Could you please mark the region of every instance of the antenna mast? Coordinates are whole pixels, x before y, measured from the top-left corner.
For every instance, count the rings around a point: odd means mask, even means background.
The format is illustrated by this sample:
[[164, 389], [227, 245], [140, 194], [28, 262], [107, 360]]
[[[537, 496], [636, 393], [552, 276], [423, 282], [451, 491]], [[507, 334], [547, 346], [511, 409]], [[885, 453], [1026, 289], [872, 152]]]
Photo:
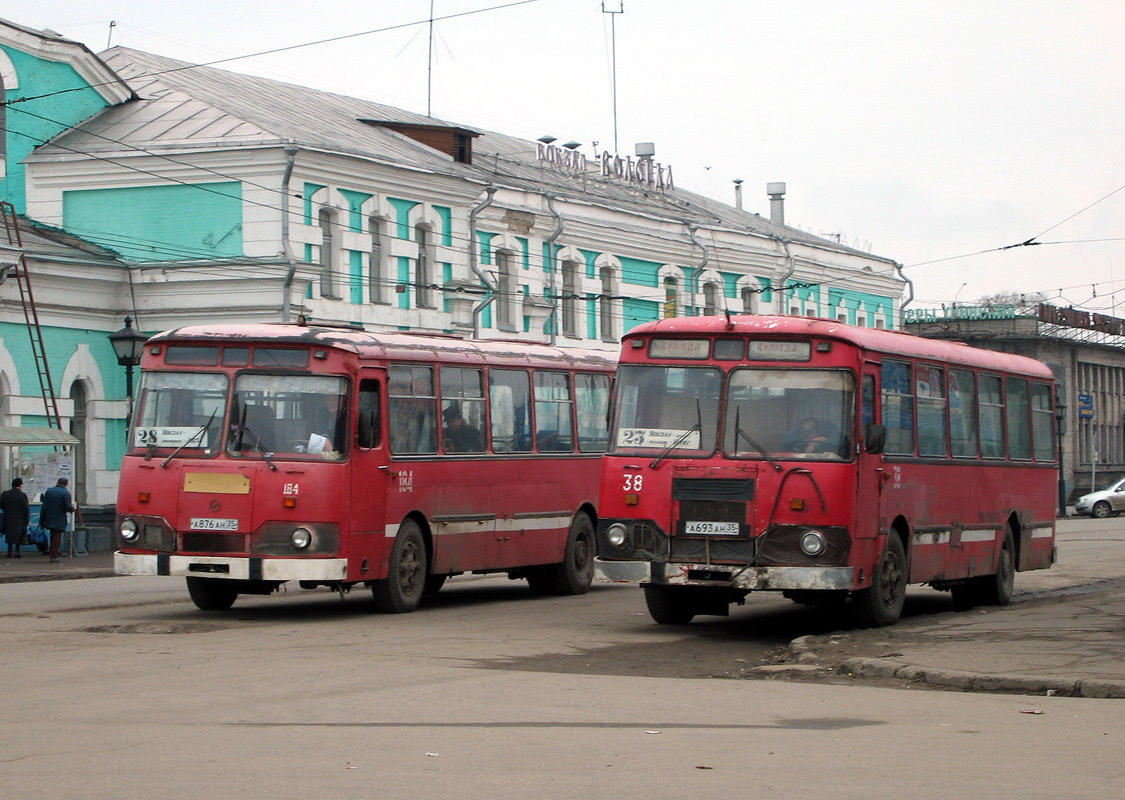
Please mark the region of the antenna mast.
[[616, 5], [616, 10], [607, 7], [607, 0], [602, 0], [602, 12], [610, 15], [611, 23], [611, 63], [614, 143], [614, 153], [619, 152], [618, 145], [617, 98], [616, 64], [615, 19], [616, 15], [624, 13], [623, 0], [611, 4]]
[[431, 118], [432, 85], [433, 36], [434, 10], [434, 0], [430, 0], [429, 27], [428, 58], [427, 89], [427, 116]]

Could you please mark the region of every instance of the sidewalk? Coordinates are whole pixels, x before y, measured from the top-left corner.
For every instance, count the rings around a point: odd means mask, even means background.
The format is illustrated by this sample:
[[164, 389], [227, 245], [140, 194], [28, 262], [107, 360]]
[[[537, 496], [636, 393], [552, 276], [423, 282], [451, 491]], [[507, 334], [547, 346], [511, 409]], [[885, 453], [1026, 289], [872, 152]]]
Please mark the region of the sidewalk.
[[3, 557], [7, 552], [0, 553], [0, 584], [6, 583], [91, 578], [110, 577], [114, 575], [112, 551], [97, 551], [84, 555], [70, 556], [64, 551], [58, 563], [50, 563], [47, 556], [32, 548], [25, 548], [19, 559]]

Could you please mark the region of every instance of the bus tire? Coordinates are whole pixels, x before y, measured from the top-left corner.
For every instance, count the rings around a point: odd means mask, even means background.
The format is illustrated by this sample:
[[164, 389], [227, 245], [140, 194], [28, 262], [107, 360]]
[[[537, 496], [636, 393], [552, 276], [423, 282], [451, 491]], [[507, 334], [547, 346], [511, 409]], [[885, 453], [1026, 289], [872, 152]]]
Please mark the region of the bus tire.
[[428, 596], [436, 594], [441, 590], [448, 576], [441, 573], [441, 575], [431, 575], [426, 578], [423, 590], [423, 595]]
[[657, 623], [663, 625], [685, 625], [691, 622], [695, 615], [695, 610], [690, 602], [690, 598], [684, 596], [684, 591], [677, 592], [675, 588], [650, 584], [643, 587], [645, 596], [646, 605], [653, 620]]
[[194, 577], [187, 577], [186, 582], [190, 597], [196, 606], [201, 610], [214, 611], [228, 610], [234, 603], [238, 596], [237, 587], [231, 582], [225, 579]]
[[412, 520], [405, 520], [400, 527], [393, 545], [386, 579], [375, 581], [372, 585], [373, 599], [378, 610], [387, 613], [405, 613], [413, 611], [418, 605], [425, 590], [427, 563], [425, 544], [418, 524]]
[[971, 579], [962, 584], [950, 587], [955, 610], [967, 610], [979, 605], [991, 605], [1004, 606], [1010, 604], [1014, 590], [1015, 558], [1014, 539], [1011, 528], [1006, 526], [997, 565], [996, 573]]
[[556, 564], [531, 569], [525, 573], [531, 590], [536, 594], [578, 595], [586, 593], [592, 583], [595, 569], [594, 559], [596, 551], [594, 526], [586, 514], [578, 513], [570, 525], [563, 561]]
[[874, 571], [870, 587], [853, 593], [853, 601], [856, 620], [861, 627], [871, 628], [891, 625], [899, 619], [903, 608], [907, 583], [907, 570], [905, 552], [902, 541], [893, 531], [888, 537], [882, 553]]

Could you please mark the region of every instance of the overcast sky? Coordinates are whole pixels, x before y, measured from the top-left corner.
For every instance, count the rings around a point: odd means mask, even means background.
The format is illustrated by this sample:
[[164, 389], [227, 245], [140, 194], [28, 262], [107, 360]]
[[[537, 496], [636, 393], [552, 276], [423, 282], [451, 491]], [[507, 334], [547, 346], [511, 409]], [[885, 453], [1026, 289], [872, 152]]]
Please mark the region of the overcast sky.
[[[199, 63], [366, 32], [354, 37], [216, 65], [432, 114], [446, 121], [533, 139], [546, 134], [583, 143], [583, 152], [633, 153], [636, 142], [655, 142], [656, 160], [672, 168], [677, 185], [734, 204], [733, 180], [744, 180], [744, 208], [769, 216], [766, 182], [787, 182], [786, 223], [901, 262], [915, 283], [916, 308], [1003, 292], [1043, 292], [1051, 302], [1125, 316], [1125, 6], [1123, 0], [623, 0], [433, 0], [435, 23], [430, 62], [430, 0], [325, 0], [297, 5], [269, 0], [5, 0], [0, 15], [19, 24], [54, 30], [100, 53], [111, 42]], [[1034, 238], [1041, 245], [998, 250]]]

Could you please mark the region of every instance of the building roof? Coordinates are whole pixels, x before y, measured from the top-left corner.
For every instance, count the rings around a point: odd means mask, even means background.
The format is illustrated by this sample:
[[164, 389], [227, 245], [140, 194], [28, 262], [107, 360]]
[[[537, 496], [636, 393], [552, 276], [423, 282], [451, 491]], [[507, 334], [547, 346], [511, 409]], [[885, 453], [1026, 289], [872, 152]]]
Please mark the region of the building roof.
[[[723, 227], [895, 264], [892, 259], [877, 256], [789, 227], [678, 187], [663, 190], [603, 175], [593, 158], [583, 171], [540, 160], [537, 143], [495, 132], [479, 131], [394, 107], [301, 86], [188, 63], [124, 47], [115, 47], [101, 54], [106, 63], [130, 85], [138, 99], [114, 106], [34, 151], [29, 161], [74, 157], [72, 152], [131, 155], [141, 150], [158, 153], [294, 145], [478, 182], [540, 193], [691, 225]], [[472, 164], [465, 164], [402, 133], [404, 126], [441, 127], [474, 134]]]

